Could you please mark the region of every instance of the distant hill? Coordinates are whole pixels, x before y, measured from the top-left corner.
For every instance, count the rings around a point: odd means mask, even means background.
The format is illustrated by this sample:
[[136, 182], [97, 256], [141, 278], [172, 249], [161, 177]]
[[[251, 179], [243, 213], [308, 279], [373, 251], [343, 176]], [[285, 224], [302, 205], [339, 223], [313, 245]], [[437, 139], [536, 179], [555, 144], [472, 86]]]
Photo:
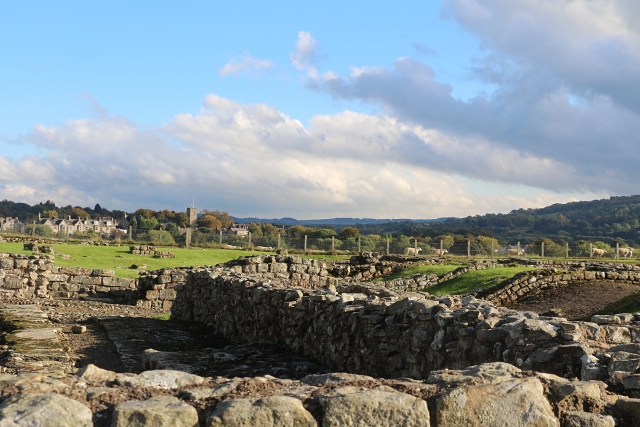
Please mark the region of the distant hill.
[[298, 220], [290, 217], [269, 219], [250, 217], [246, 218], [236, 217], [230, 217], [238, 223], [249, 223], [253, 222], [262, 223], [268, 223], [276, 225], [295, 226], [293, 225], [316, 226], [328, 225], [340, 227], [347, 226], [351, 226], [359, 224], [385, 224], [397, 222], [403, 222], [410, 221], [416, 223], [426, 223], [444, 221], [448, 218], [430, 219], [419, 219], [415, 220], [407, 219], [384, 219], [362, 218], [336, 218], [324, 219]]
[[570, 241], [583, 240], [599, 240], [610, 242], [620, 239], [631, 245], [640, 244], [640, 195], [632, 196], [615, 196], [605, 199], [557, 204], [537, 209], [519, 209], [506, 214], [491, 214], [472, 216], [425, 224], [408, 223], [396, 231], [407, 235], [428, 236], [435, 236], [442, 233], [446, 230], [461, 233], [481, 230], [487, 234], [508, 239], [518, 239], [524, 242], [546, 237]]

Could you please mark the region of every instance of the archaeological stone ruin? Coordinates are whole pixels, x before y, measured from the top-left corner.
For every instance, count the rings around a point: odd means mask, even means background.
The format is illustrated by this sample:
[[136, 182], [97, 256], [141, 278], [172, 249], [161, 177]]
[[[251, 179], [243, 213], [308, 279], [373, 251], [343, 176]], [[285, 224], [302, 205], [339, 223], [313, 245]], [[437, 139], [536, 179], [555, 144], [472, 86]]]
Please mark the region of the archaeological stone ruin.
[[[401, 257], [364, 253], [345, 261], [327, 261], [282, 254], [243, 257], [220, 265], [142, 271], [137, 279], [116, 278], [113, 271], [55, 267], [53, 255], [0, 254], [0, 323], [2, 329], [0, 425], [103, 426], [629, 426], [640, 425], [640, 314], [592, 315], [587, 320], [513, 309], [515, 303], [550, 288], [599, 281], [611, 286], [640, 284], [640, 268], [628, 263], [509, 260], [478, 260], [442, 276], [418, 274], [394, 280], [380, 280], [417, 263], [444, 263], [443, 258]], [[515, 263], [535, 267], [486, 289], [467, 295], [429, 295], [429, 288], [472, 270], [488, 269]], [[92, 337], [101, 354], [93, 354], [83, 337]], [[153, 318], [170, 311], [170, 321]]]

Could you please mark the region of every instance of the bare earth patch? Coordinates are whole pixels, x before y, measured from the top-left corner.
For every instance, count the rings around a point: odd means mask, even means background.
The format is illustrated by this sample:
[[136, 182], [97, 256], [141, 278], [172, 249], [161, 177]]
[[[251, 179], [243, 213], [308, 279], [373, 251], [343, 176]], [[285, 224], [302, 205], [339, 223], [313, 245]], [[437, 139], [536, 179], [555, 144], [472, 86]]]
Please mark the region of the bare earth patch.
[[607, 281], [585, 281], [581, 282], [573, 282], [566, 285], [550, 287], [535, 295], [524, 298], [519, 302], [508, 307], [524, 311], [533, 311], [540, 314], [548, 312], [553, 309], [560, 310], [560, 315], [571, 320], [588, 319], [593, 314], [604, 308], [609, 304], [617, 301], [640, 290], [640, 286], [632, 284]]

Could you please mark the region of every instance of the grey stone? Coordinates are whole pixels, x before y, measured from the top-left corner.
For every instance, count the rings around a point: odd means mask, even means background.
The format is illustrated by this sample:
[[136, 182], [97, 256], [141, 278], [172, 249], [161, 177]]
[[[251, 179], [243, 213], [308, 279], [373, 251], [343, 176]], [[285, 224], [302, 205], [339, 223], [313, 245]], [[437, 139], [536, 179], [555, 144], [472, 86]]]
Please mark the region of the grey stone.
[[79, 377], [87, 381], [111, 381], [116, 379], [116, 373], [112, 371], [106, 370], [98, 367], [92, 364], [89, 364], [80, 369], [76, 374]]
[[320, 402], [323, 408], [323, 416], [322, 427], [350, 426], [357, 427], [373, 426], [384, 427], [388, 426], [421, 427], [429, 427], [429, 411], [425, 401], [403, 393], [378, 389], [366, 390], [350, 387], [342, 387], [320, 396]]
[[328, 385], [332, 385], [343, 384], [348, 382], [363, 381], [374, 381], [374, 378], [368, 376], [345, 373], [339, 372], [334, 373], [309, 375], [301, 379], [300, 382], [310, 385], [314, 385], [314, 386], [319, 384], [324, 386]]
[[156, 396], [144, 401], [128, 401], [117, 405], [113, 411], [111, 427], [198, 427], [198, 418], [197, 411], [191, 406], [172, 396]]
[[471, 366], [462, 370], [450, 370], [432, 371], [427, 380], [427, 384], [437, 384], [444, 387], [453, 386], [470, 383], [489, 383], [512, 379], [514, 374], [521, 373], [520, 369], [510, 364], [501, 362], [494, 362]]
[[217, 405], [216, 409], [206, 421], [206, 427], [251, 427], [255, 426], [268, 427], [316, 427], [317, 423], [313, 417], [303, 406], [300, 400], [285, 396], [273, 396], [260, 399], [235, 399], [222, 402]]
[[0, 405], [0, 427], [36, 427], [40, 426], [53, 427], [93, 427], [92, 412], [88, 407], [76, 401], [57, 394], [21, 394], [9, 398]]
[[150, 370], [135, 376], [125, 375], [118, 375], [116, 379], [117, 383], [121, 385], [137, 387], [159, 388], [164, 389], [176, 389], [190, 386], [201, 385], [205, 379], [199, 376], [179, 371], [171, 370]]
[[578, 411], [568, 411], [563, 414], [562, 423], [562, 427], [615, 427], [615, 420], [610, 416]]
[[543, 394], [543, 386], [537, 378], [527, 378], [503, 381], [495, 384], [476, 386], [465, 386], [457, 388], [439, 400], [437, 406], [438, 427], [474, 427], [497, 426], [542, 427], [558, 427], [560, 422], [555, 418], [551, 406]]

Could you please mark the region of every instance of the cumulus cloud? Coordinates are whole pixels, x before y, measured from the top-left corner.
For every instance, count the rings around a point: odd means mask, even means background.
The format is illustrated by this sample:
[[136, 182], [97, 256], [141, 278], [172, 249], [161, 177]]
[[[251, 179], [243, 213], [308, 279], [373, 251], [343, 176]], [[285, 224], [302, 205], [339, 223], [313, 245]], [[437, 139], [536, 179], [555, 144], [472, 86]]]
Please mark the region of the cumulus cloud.
[[[33, 201], [52, 199], [61, 204], [67, 203], [84, 205], [95, 203], [132, 210], [141, 207], [183, 209], [194, 194], [203, 207], [226, 209], [237, 215], [320, 217], [332, 216], [415, 217], [435, 217], [508, 210], [537, 203], [541, 200], [564, 201], [574, 195], [535, 192], [533, 199], [514, 194], [497, 196], [471, 190], [464, 176], [474, 177], [474, 169], [493, 169], [491, 180], [499, 181], [510, 175], [518, 176], [522, 182], [532, 182], [527, 171], [532, 168], [543, 170], [549, 179], [565, 179], [566, 168], [548, 159], [521, 155], [515, 150], [499, 152], [479, 138], [454, 138], [439, 131], [401, 122], [397, 118], [346, 111], [339, 114], [313, 117], [308, 127], [274, 108], [261, 104], [246, 105], [209, 94], [198, 114], [179, 114], [161, 128], [142, 129], [126, 118], [107, 115], [93, 119], [71, 120], [59, 126], [37, 126], [26, 138], [30, 143], [47, 148], [47, 156], [16, 161], [0, 157], [1, 170], [9, 172], [0, 177], [0, 194], [4, 197]], [[494, 163], [482, 163], [473, 159], [485, 150], [493, 150]]]
[[316, 62], [316, 55], [317, 41], [312, 36], [310, 31], [299, 31], [296, 45], [296, 49], [290, 56], [291, 63], [300, 71], [315, 69], [317, 65]]
[[387, 114], [406, 126], [417, 126], [432, 132], [439, 132], [453, 154], [449, 163], [432, 153], [414, 156], [415, 161], [430, 168], [434, 159], [444, 166], [444, 171], [492, 181], [518, 183], [561, 192], [603, 192], [622, 194], [637, 192], [634, 182], [640, 179], [640, 171], [636, 166], [640, 158], [640, 148], [636, 143], [640, 130], [640, 29], [634, 24], [640, 17], [640, 9], [635, 3], [624, 0], [601, 2], [582, 0], [551, 1], [507, 0], [446, 0], [444, 9], [465, 28], [477, 35], [485, 48], [486, 55], [475, 59], [470, 68], [472, 75], [495, 85], [495, 92], [463, 101], [452, 96], [452, 86], [439, 80], [433, 69], [424, 63], [408, 57], [398, 59], [391, 68], [375, 66], [353, 68], [352, 72], [323, 82], [317, 86], [337, 99], [357, 100], [381, 106]]
[[232, 59], [219, 70], [219, 75], [222, 77], [233, 74], [258, 74], [261, 72], [274, 66], [273, 62], [269, 60], [254, 58], [248, 55], [244, 55], [234, 59]]

